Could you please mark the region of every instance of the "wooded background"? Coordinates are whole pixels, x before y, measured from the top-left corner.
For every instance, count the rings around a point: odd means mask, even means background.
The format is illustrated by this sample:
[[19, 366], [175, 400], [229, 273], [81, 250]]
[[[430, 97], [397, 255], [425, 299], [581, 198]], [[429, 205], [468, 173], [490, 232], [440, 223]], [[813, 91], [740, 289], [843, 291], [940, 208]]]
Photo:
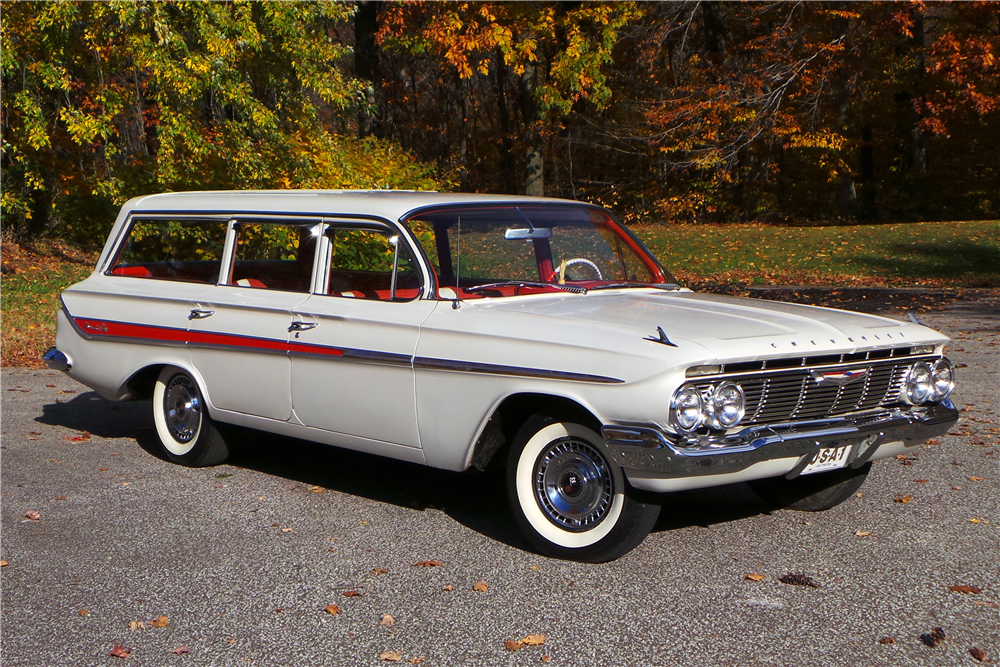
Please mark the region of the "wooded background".
[[46, 235], [85, 240], [103, 239], [118, 207], [131, 196], [167, 190], [273, 188], [414, 188], [562, 196], [608, 205], [626, 222], [761, 222], [790, 223], [994, 219], [1000, 216], [1000, 4], [988, 2], [790, 2], [274, 3], [238, 2], [2, 2], [2, 208], [4, 232], [14, 239]]

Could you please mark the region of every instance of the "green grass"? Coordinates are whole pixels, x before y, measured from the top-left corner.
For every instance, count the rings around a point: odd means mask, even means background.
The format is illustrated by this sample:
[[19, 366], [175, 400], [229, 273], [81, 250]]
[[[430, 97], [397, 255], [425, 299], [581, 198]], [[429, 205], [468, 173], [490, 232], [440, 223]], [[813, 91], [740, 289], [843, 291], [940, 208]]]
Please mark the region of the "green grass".
[[38, 366], [42, 354], [55, 342], [56, 314], [60, 307], [59, 294], [64, 288], [83, 279], [92, 272], [97, 256], [92, 253], [71, 252], [64, 254], [61, 249], [46, 248], [43, 254], [31, 253], [5, 242], [3, 249], [4, 272], [0, 286], [0, 313], [2, 317], [2, 334], [0, 338], [0, 355], [4, 366]]
[[1000, 221], [964, 222], [820, 227], [785, 227], [754, 225], [700, 225], [636, 226], [632, 228], [679, 279], [689, 282], [718, 281], [765, 285], [783, 284], [870, 285], [954, 287], [1000, 287]]

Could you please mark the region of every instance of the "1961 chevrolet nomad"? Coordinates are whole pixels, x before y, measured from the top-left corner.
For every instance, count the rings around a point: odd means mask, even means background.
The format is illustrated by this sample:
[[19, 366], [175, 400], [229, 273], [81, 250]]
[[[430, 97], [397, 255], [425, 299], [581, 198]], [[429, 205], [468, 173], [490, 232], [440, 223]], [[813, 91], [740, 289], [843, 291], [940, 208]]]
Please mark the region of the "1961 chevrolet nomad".
[[56, 347], [45, 354], [48, 363], [110, 398], [151, 398], [156, 431], [168, 458], [191, 467], [224, 462], [229, 447], [216, 423], [235, 424], [455, 471], [505, 464], [511, 509], [523, 533], [541, 552], [590, 562], [614, 559], [639, 545], [655, 522], [665, 493], [744, 481], [771, 504], [807, 510], [827, 509], [849, 498], [865, 480], [873, 460], [896, 455], [947, 431], [958, 416], [948, 397], [954, 386], [952, 365], [942, 355], [946, 337], [916, 323], [815, 307], [697, 294], [681, 287], [632, 233], [603, 208], [578, 202], [542, 198], [384, 191], [262, 191], [161, 194], [133, 199], [122, 208], [93, 275], [63, 292]]

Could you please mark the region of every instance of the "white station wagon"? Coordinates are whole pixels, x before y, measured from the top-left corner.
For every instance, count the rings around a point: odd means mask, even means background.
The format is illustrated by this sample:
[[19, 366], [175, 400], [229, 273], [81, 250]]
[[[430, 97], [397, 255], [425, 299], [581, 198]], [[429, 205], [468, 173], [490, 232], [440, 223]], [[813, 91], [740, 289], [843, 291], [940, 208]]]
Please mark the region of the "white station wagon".
[[603, 207], [545, 198], [390, 191], [255, 191], [160, 194], [133, 199], [122, 208], [93, 275], [63, 291], [56, 346], [46, 354], [47, 363], [112, 399], [151, 399], [156, 430], [167, 458], [186, 466], [207, 466], [225, 461], [229, 447], [216, 423], [234, 424], [454, 471], [505, 465], [510, 505], [523, 534], [542, 552], [552, 556], [594, 562], [614, 559], [639, 545], [656, 521], [664, 493], [747, 481], [769, 504], [806, 510], [825, 510], [849, 498], [865, 480], [873, 460], [898, 455], [949, 429], [959, 416], [948, 398], [954, 386], [952, 365], [942, 355], [947, 338], [917, 323], [822, 308], [694, 293], [681, 287], [641, 242]]

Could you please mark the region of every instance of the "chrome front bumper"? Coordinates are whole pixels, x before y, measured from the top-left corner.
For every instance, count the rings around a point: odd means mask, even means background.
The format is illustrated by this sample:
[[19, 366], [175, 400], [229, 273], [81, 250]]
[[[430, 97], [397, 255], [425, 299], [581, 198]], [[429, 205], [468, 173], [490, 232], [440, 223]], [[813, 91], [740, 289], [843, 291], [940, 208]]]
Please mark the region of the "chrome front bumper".
[[737, 473], [761, 462], [798, 457], [802, 459], [785, 476], [795, 477], [819, 449], [847, 446], [854, 446], [847, 465], [857, 468], [876, 457], [879, 446], [892, 444], [911, 447], [923, 444], [927, 439], [945, 434], [958, 419], [958, 412], [949, 400], [940, 404], [885, 410], [842, 418], [753, 426], [729, 435], [677, 436], [650, 424], [612, 424], [603, 426], [602, 431], [609, 454], [623, 469], [662, 479], [693, 477]]

